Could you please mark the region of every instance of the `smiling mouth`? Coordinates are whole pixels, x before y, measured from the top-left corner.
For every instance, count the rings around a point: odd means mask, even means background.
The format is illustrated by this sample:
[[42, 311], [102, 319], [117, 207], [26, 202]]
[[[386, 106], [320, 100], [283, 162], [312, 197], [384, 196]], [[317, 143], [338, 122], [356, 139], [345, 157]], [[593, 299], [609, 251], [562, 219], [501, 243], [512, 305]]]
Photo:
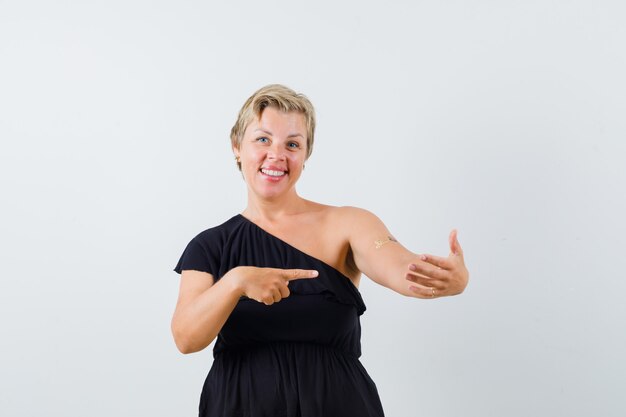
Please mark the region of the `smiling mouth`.
[[286, 175], [287, 172], [285, 171], [280, 171], [265, 169], [261, 168], [260, 171], [261, 172], [266, 175], [273, 177], [281, 177], [285, 175]]

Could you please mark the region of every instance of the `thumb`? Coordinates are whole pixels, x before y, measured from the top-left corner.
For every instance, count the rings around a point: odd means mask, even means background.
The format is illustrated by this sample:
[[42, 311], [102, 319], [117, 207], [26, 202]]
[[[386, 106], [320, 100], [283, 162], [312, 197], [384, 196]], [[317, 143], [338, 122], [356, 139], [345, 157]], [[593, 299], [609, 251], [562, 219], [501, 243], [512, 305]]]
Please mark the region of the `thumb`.
[[449, 237], [450, 255], [462, 255], [462, 250], [460, 244], [458, 240], [458, 231], [455, 229], [453, 229], [450, 234]]
[[318, 271], [314, 270], [294, 269], [289, 270], [284, 270], [284, 277], [288, 282], [293, 280], [300, 279], [306, 279], [315, 278], [319, 275]]

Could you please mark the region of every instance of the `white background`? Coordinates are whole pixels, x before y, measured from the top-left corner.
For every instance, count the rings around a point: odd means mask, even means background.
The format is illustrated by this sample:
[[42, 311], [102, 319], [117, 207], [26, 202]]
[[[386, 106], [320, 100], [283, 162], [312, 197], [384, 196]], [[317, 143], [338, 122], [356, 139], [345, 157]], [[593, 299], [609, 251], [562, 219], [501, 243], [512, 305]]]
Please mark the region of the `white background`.
[[626, 186], [626, 7], [622, 1], [441, 1], [333, 2], [255, 1], [219, 5], [206, 1], [0, 1], [0, 259], [0, 416], [194, 416], [212, 357], [210, 349], [186, 357], [176, 350], [169, 327], [178, 289], [178, 275], [171, 271], [189, 240], [200, 231], [223, 222], [245, 207], [245, 188], [230, 152], [228, 135], [240, 106], [253, 91], [267, 83], [283, 83], [308, 96], [316, 106], [319, 124], [314, 151], [298, 187], [301, 196], [328, 204], [360, 206], [376, 213], [404, 245], [415, 251], [447, 256], [449, 230], [457, 227], [472, 280], [463, 296], [433, 301], [405, 298], [364, 279], [360, 288], [368, 308], [363, 318], [363, 363], [375, 381], [388, 416], [624, 416], [626, 376], [625, 238]]

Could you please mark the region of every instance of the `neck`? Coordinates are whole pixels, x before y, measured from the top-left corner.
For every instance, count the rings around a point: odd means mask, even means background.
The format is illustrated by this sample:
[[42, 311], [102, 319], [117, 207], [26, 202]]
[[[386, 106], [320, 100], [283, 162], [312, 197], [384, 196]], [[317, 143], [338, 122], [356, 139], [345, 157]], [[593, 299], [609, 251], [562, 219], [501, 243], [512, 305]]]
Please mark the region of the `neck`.
[[306, 200], [297, 195], [295, 188], [289, 193], [279, 197], [268, 199], [260, 197], [248, 190], [248, 203], [246, 208], [242, 214], [249, 219], [259, 223], [271, 223], [302, 211], [304, 205]]

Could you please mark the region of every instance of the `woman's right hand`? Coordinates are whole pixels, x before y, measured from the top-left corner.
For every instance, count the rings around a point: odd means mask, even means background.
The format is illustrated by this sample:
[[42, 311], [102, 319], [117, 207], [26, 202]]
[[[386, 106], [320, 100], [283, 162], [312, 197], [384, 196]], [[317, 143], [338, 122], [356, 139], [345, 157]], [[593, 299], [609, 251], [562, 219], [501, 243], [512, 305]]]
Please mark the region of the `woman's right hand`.
[[266, 305], [270, 305], [290, 295], [288, 287], [288, 283], [293, 280], [300, 279], [309, 279], [318, 277], [318, 271], [314, 270], [293, 269], [263, 268], [248, 266], [240, 266], [233, 269], [227, 273], [242, 295], [262, 303]]

